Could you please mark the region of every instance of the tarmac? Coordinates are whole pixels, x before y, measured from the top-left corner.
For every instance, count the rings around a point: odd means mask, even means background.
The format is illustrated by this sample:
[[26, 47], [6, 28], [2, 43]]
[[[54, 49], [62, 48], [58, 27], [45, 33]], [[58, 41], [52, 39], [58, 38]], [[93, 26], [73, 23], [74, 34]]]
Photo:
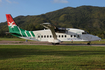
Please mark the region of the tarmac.
[[[24, 42], [26, 41], [0, 41], [0, 45], [52, 45], [52, 43], [44, 42], [32, 41]], [[93, 44], [89, 45], [85, 44], [77, 44], [73, 43], [71, 44], [65, 43], [61, 43], [58, 45], [65, 46], [103, 46], [104, 48], [105, 44]]]

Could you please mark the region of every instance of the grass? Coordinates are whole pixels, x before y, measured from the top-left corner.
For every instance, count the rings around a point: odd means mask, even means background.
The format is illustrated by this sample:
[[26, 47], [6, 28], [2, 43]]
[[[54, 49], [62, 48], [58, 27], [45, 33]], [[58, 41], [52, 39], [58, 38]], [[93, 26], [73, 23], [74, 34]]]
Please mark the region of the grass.
[[0, 45], [0, 70], [105, 70], [105, 47], [101, 47], [85, 46], [45, 46], [29, 45]]

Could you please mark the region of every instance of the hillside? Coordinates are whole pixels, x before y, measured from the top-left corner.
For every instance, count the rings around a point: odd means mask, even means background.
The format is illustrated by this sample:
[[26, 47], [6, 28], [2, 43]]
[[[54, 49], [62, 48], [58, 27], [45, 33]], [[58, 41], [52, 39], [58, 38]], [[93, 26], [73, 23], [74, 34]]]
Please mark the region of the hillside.
[[[27, 30], [34, 30], [43, 29], [43, 28], [40, 24], [45, 22], [49, 22], [55, 25], [55, 26], [62, 27], [75, 28], [79, 28], [85, 30], [90, 33], [94, 35], [100, 36], [101, 38], [105, 38], [105, 7], [101, 7], [87, 6], [81, 6], [76, 8], [70, 7], [68, 7], [58, 10], [44, 14], [39, 15], [35, 16], [18, 16], [15, 18], [14, 19], [19, 27], [20, 27]], [[6, 23], [1, 23], [0, 26], [1, 30], [0, 28], [0, 34], [1, 38], [3, 35], [4, 37], [3, 32], [8, 31], [7, 23], [5, 22]]]

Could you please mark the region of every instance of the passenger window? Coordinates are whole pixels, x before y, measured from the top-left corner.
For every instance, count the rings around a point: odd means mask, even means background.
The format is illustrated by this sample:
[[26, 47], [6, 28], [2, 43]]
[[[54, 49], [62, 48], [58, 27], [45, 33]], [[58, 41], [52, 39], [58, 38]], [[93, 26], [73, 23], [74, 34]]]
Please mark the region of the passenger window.
[[46, 35], [44, 35], [44, 38], [46, 38]]
[[50, 39], [52, 37], [50, 34]]
[[65, 37], [67, 37], [66, 34]]
[[77, 35], [78, 38], [81, 36]]
[[40, 36], [37, 37], [40, 38]]
[[63, 34], [62, 37], [63, 39]]
[[76, 37], [76, 35], [73, 36]]
[[43, 38], [43, 36], [40, 37]]
[[72, 35], [71, 36], [72, 38]]
[[48, 38], [49, 38], [48, 34], [47, 37]]
[[60, 34], [59, 37], [60, 39]]

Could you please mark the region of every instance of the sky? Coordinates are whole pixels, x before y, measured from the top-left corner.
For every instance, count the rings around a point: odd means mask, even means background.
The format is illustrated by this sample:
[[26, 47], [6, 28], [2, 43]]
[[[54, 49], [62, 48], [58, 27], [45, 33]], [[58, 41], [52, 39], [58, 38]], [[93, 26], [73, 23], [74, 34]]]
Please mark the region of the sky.
[[5, 14], [11, 14], [13, 18], [14, 18], [21, 15], [25, 16], [30, 15], [39, 15], [43, 14], [57, 10], [67, 7], [77, 7], [85, 5], [88, 6], [94, 6], [105, 7], [105, 0], [0, 0], [0, 23], [3, 22], [7, 21], [6, 20]]

